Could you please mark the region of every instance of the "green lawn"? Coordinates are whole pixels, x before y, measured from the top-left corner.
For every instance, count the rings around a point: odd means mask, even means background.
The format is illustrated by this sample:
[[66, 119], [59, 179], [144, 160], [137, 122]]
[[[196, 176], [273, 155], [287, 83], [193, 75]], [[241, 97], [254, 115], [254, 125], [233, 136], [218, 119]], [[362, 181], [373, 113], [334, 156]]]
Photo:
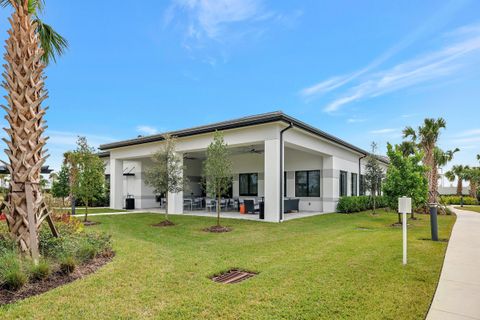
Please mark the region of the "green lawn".
[[[88, 211], [89, 214], [94, 213], [107, 213], [122, 212], [126, 212], [126, 210], [113, 209], [109, 208], [89, 208]], [[76, 214], [85, 214], [85, 208], [83, 207], [77, 207], [75, 211]], [[66, 208], [62, 210], [66, 211], [71, 212], [71, 210], [70, 208], [66, 209]], [[59, 211], [63, 209], [60, 208], [54, 208]]]
[[456, 206], [455, 209], [464, 210], [472, 211], [477, 212], [479, 212], [480, 214], [480, 206], [463, 206], [465, 207]]
[[[225, 234], [204, 233], [201, 229], [214, 223], [212, 218], [185, 216], [171, 216], [177, 227], [157, 228], [149, 226], [163, 218], [159, 215], [143, 214], [91, 217], [103, 223], [94, 227], [111, 233], [117, 255], [113, 261], [95, 274], [42, 295], [8, 306], [0, 307], [0, 319], [22, 318], [53, 319], [265, 319], [424, 319], [436, 287], [447, 243], [421, 240], [430, 236], [428, 216], [421, 215], [409, 225], [409, 265], [402, 267], [401, 229], [390, 227], [398, 218], [393, 212], [372, 216], [368, 213], [350, 214], [332, 214], [307, 218], [276, 224], [237, 220], [223, 220], [224, 224], [233, 227], [235, 231]], [[208, 276], [231, 267], [237, 267], [259, 272], [257, 276], [239, 284], [229, 285], [213, 283]], [[455, 216], [439, 216], [440, 238], [448, 238], [454, 222]]]

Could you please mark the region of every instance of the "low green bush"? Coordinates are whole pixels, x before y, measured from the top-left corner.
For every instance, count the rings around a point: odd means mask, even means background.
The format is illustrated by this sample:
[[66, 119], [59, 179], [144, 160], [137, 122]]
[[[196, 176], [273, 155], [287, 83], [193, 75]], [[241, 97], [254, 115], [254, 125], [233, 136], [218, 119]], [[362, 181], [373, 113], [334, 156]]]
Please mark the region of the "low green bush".
[[87, 242], [85, 242], [79, 247], [77, 252], [76, 255], [78, 259], [82, 262], [86, 262], [94, 258], [98, 253], [96, 246], [91, 244]]
[[[341, 197], [337, 205], [337, 212], [348, 213], [364, 211], [373, 209], [373, 198], [369, 196], [348, 196], [346, 197]], [[382, 208], [387, 207], [386, 199], [382, 196], [375, 197], [376, 208]]]
[[[455, 196], [441, 196], [441, 203], [445, 204], [446, 205], [460, 205], [462, 196], [458, 196], [454, 195]], [[463, 204], [466, 205], [476, 205], [478, 204], [478, 200], [476, 198], [472, 197], [464, 196], [463, 199]]]
[[22, 267], [22, 263], [19, 255], [14, 252], [4, 253], [0, 258], [0, 286], [9, 290], [17, 290], [21, 288], [28, 280], [28, 276], [24, 271]]
[[72, 273], [75, 269], [77, 264], [76, 258], [70, 255], [66, 255], [60, 259], [60, 269], [62, 273], [68, 274]]
[[41, 280], [45, 279], [50, 275], [51, 271], [51, 266], [48, 261], [44, 260], [42, 260], [37, 264], [39, 265], [36, 265], [32, 263], [29, 270], [30, 278], [34, 280]]

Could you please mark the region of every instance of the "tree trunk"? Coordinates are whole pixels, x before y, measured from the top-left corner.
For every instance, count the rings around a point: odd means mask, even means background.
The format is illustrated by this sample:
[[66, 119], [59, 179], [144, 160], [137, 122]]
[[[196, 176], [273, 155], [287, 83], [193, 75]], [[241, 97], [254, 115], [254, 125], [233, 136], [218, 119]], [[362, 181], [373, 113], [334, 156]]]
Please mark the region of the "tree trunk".
[[477, 198], [477, 182], [472, 180], [470, 180], [470, 196], [476, 198]]
[[169, 220], [168, 209], [168, 192], [167, 195], [165, 203], [165, 214], [164, 218], [167, 222]]
[[89, 221], [87, 220], [88, 216], [88, 200], [85, 201], [84, 199], [85, 205], [85, 209], [84, 222], [85, 222]]
[[221, 205], [220, 200], [221, 202], [221, 197], [220, 195], [216, 196], [218, 197], [217, 208], [216, 207], [217, 213], [217, 226], [220, 226], [220, 209]]
[[65, 201], [65, 197], [62, 197], [62, 211], [63, 213], [65, 209], [66, 211]]
[[[7, 223], [11, 234], [22, 252], [33, 254], [38, 248], [38, 226], [50, 214], [43, 198], [40, 188], [41, 168], [46, 158], [43, 149], [46, 142], [42, 135], [46, 128], [44, 119], [45, 109], [41, 107], [41, 103], [48, 97], [44, 85], [44, 77], [43, 72], [45, 65], [40, 61], [43, 52], [39, 45], [39, 40], [35, 30], [36, 26], [28, 13], [28, 1], [21, 1], [22, 5], [15, 1], [10, 1], [14, 8], [10, 21], [11, 27], [6, 44], [4, 81], [2, 85], [7, 92], [6, 98], [8, 106], [1, 106], [7, 113], [6, 118], [10, 127], [6, 129], [10, 139], [5, 141], [8, 147], [6, 152], [11, 164], [6, 164], [11, 176], [11, 183], [8, 203], [5, 203], [7, 207]], [[35, 226], [29, 229], [29, 223], [27, 205], [32, 213], [31, 221], [35, 222]], [[27, 196], [26, 187], [27, 183], [31, 185], [31, 195]], [[37, 248], [32, 248], [37, 243]]]
[[377, 196], [373, 195], [373, 214], [377, 213], [376, 212], [376, 197]]
[[457, 182], [457, 195], [460, 196], [462, 195], [463, 191], [463, 180], [459, 177], [457, 177], [458, 181]]
[[428, 202], [431, 203], [437, 203], [437, 193], [438, 187], [437, 170], [433, 153], [433, 147], [426, 147], [424, 151], [425, 151], [425, 155], [423, 160], [424, 164], [428, 169], [426, 173], [428, 182], [429, 189]]

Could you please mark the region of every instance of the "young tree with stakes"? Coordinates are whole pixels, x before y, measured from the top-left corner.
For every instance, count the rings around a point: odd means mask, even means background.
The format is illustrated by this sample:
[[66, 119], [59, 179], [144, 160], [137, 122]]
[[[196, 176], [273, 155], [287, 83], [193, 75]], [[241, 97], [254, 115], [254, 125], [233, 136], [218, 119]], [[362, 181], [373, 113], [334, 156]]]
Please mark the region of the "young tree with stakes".
[[[164, 145], [152, 156], [153, 166], [146, 169], [145, 178], [145, 183], [153, 188], [156, 194], [164, 195], [168, 195], [168, 193], [176, 193], [184, 191], [187, 182], [183, 174], [185, 168], [182, 159], [176, 152], [176, 138], [169, 135], [164, 135]], [[168, 211], [168, 200], [165, 212], [165, 220], [159, 224], [162, 225], [167, 226], [170, 225], [175, 225], [169, 220]]]
[[225, 143], [222, 132], [215, 131], [213, 142], [209, 146], [206, 153], [207, 157], [206, 161], [204, 163], [204, 169], [203, 171], [207, 194], [213, 198], [217, 198], [217, 204], [216, 208], [217, 216], [217, 227], [220, 227], [220, 204], [222, 195], [228, 191], [231, 185], [233, 176], [232, 169], [232, 163], [229, 157], [228, 145]]
[[69, 154], [73, 158], [76, 165], [76, 177], [72, 187], [72, 192], [75, 197], [82, 200], [85, 207], [84, 222], [88, 222], [88, 212], [89, 204], [103, 196], [104, 192], [105, 174], [105, 165], [102, 159], [98, 156], [93, 148], [89, 146], [85, 137], [80, 137], [77, 142], [78, 148]]
[[375, 142], [372, 142], [371, 147], [371, 153], [366, 157], [365, 174], [364, 173], [365, 179], [365, 189], [369, 191], [372, 199], [373, 207], [372, 213], [375, 214], [376, 212], [376, 197], [380, 189], [381, 182], [384, 177], [384, 173], [382, 169], [379, 164], [376, 154], [377, 146]]
[[4, 81], [2, 85], [7, 92], [7, 106], [1, 106], [7, 113], [6, 118], [10, 127], [6, 129], [9, 139], [4, 139], [8, 147], [6, 153], [10, 161], [7, 165], [11, 175], [11, 185], [8, 200], [3, 204], [7, 207], [6, 218], [10, 232], [22, 252], [32, 255], [34, 263], [38, 262], [39, 257], [38, 246], [38, 230], [43, 220], [47, 220], [54, 235], [58, 236], [40, 189], [41, 168], [46, 158], [46, 152], [43, 148], [46, 143], [46, 138], [42, 136], [46, 128], [44, 117], [47, 109], [42, 107], [42, 103], [47, 97], [44, 80], [44, 69], [51, 60], [55, 60], [55, 55], [61, 55], [67, 46], [67, 41], [57, 33], [48, 25], [42, 22], [37, 15], [43, 10], [43, 0], [0, 0], [0, 6], [12, 8], [12, 14], [9, 20], [11, 27], [6, 44]]

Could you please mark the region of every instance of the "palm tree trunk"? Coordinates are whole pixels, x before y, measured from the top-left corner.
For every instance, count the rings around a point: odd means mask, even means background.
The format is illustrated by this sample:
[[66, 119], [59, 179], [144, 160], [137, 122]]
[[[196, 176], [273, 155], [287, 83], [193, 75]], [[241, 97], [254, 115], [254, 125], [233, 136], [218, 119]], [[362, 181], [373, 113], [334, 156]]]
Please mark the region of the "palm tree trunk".
[[463, 189], [463, 182], [461, 178], [462, 177], [457, 177], [458, 181], [457, 182], [457, 195], [460, 196], [462, 195]]
[[470, 180], [470, 196], [476, 198], [477, 198], [477, 182], [473, 180]]
[[[46, 142], [42, 135], [46, 128], [44, 119], [45, 109], [41, 107], [41, 103], [48, 97], [44, 85], [44, 77], [43, 73], [45, 65], [40, 61], [43, 52], [40, 48], [36, 28], [28, 12], [28, 1], [17, 2], [11, 1], [14, 8], [10, 21], [11, 27], [6, 44], [4, 81], [2, 85], [7, 91], [6, 99], [8, 106], [1, 106], [7, 113], [6, 118], [10, 127], [5, 129], [10, 137], [6, 142], [9, 149], [5, 151], [11, 163], [6, 164], [11, 175], [11, 184], [8, 204], [7, 223], [13, 237], [18, 244], [21, 251], [33, 255], [35, 250], [38, 251], [38, 226], [48, 215], [40, 188], [40, 174], [41, 168], [46, 158], [43, 149]], [[30, 220], [35, 223], [35, 227], [30, 227], [28, 206], [32, 216]]]
[[428, 199], [429, 203], [437, 203], [437, 194], [438, 188], [437, 181], [437, 170], [434, 157], [433, 151], [433, 147], [429, 148], [425, 148], [424, 164], [428, 169], [426, 173], [428, 182], [429, 190], [429, 195]]

